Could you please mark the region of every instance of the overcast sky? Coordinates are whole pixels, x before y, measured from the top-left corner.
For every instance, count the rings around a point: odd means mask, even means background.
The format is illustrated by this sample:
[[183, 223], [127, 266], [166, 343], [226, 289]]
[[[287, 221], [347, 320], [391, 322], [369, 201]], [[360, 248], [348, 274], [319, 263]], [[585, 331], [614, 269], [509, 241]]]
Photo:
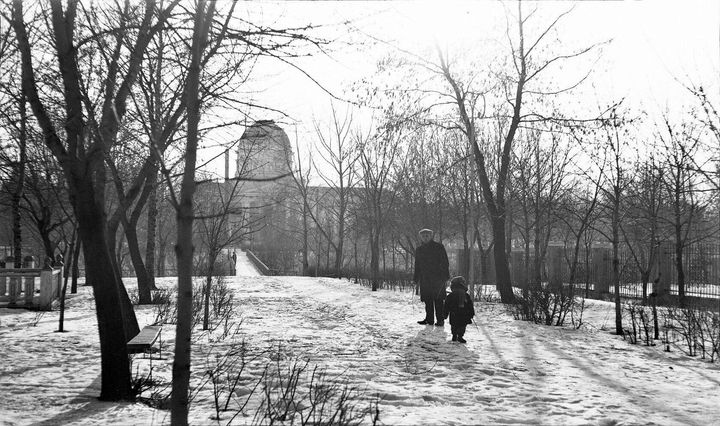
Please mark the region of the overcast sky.
[[[573, 10], [559, 25], [557, 47], [569, 49], [605, 41], [599, 60], [590, 64], [586, 61], [577, 66], [594, 69], [586, 90], [594, 94], [586, 101], [596, 104], [594, 97], [606, 99], [626, 98], [628, 104], [647, 112], [686, 107], [688, 100], [679, 80], [703, 85], [720, 95], [720, 2], [712, 0], [678, 1], [560, 1], [524, 2], [525, 12], [538, 8], [536, 23], [546, 24], [561, 12]], [[297, 2], [257, 2], [241, 3], [244, 13], [278, 26], [311, 23], [328, 25], [326, 34], [343, 42], [367, 42], [363, 45], [337, 43], [331, 57], [318, 56], [296, 62], [326, 89], [342, 99], [345, 90], [353, 80], [372, 74], [376, 60], [399, 48], [421, 54], [436, 42], [450, 49], [481, 44], [505, 46], [506, 9], [516, 12], [516, 2], [478, 1]], [[286, 112], [291, 118], [270, 114], [266, 117], [287, 122], [296, 120], [302, 145], [311, 135], [312, 120], [326, 121], [330, 96], [295, 68], [271, 62], [262, 62], [255, 71], [258, 102]], [[354, 32], [338, 23], [351, 20]], [[287, 128], [287, 132], [293, 140], [295, 129]]]

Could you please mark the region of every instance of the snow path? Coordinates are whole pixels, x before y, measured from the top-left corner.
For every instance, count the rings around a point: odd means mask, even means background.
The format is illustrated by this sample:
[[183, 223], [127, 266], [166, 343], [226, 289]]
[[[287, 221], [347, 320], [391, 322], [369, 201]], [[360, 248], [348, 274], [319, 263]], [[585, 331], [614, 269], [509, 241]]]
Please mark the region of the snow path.
[[261, 276], [257, 269], [250, 260], [246, 252], [241, 250], [237, 250], [236, 253], [237, 257], [235, 267], [235, 272], [236, 276], [252, 277]]
[[[374, 292], [345, 280], [301, 277], [227, 277], [235, 292], [243, 332], [254, 346], [271, 348], [280, 344], [286, 353], [305, 358], [365, 389], [368, 394], [380, 393], [380, 420], [382, 424], [602, 424], [720, 425], [720, 367], [660, 349], [632, 345], [600, 329], [611, 324], [612, 304], [590, 301], [584, 317], [594, 326], [583, 330], [542, 326], [513, 320], [499, 304], [477, 302], [477, 326], [468, 326], [466, 345], [449, 342], [449, 324], [442, 328], [415, 324], [425, 314], [416, 296], [409, 293], [386, 291]], [[57, 333], [57, 311], [36, 320], [35, 313], [0, 308], [0, 424], [168, 424], [168, 413], [139, 404], [99, 402], [99, 351], [94, 310], [90, 288], [81, 286], [80, 293], [69, 300], [65, 333]], [[213, 424], [209, 392], [194, 400], [190, 421], [195, 424]], [[171, 325], [163, 330], [164, 359], [154, 361], [158, 375], [171, 373], [172, 359], [166, 353], [175, 336]], [[138, 320], [143, 326], [151, 320], [151, 307], [137, 307]], [[194, 348], [194, 380], [201, 374], [202, 350]], [[251, 421], [252, 417], [238, 417], [235, 422]], [[174, 278], [160, 282], [174, 286]]]
[[[667, 361], [667, 356], [639, 346], [634, 347], [612, 335], [540, 326], [512, 320], [499, 305], [478, 303], [477, 328], [469, 325], [466, 346], [449, 342], [449, 323], [443, 329], [415, 324], [424, 314], [416, 298], [408, 293], [374, 292], [340, 280], [266, 277], [260, 285], [246, 286], [243, 307], [253, 325], [266, 331], [263, 339], [283, 341], [297, 352], [310, 356], [312, 361], [327, 366], [330, 373], [342, 374], [352, 382], [366, 385], [369, 392], [379, 392], [384, 401], [381, 405], [381, 419], [388, 424], [448, 423], [467, 424], [531, 423], [545, 424], [632, 423], [693, 424], [720, 423], [720, 409], [713, 398], [720, 390], [720, 373], [717, 368], [702, 364], [681, 362], [673, 367]], [[687, 382], [697, 383], [698, 387], [688, 388]]]

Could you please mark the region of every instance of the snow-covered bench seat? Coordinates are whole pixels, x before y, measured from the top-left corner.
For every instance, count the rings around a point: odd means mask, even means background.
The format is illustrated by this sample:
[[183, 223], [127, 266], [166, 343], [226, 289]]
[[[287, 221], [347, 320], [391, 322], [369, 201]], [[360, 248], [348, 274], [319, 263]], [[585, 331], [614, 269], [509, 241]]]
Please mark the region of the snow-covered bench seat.
[[127, 349], [128, 353], [147, 353], [151, 351], [152, 347], [157, 340], [161, 333], [161, 326], [146, 326], [134, 337], [129, 341], [127, 343]]

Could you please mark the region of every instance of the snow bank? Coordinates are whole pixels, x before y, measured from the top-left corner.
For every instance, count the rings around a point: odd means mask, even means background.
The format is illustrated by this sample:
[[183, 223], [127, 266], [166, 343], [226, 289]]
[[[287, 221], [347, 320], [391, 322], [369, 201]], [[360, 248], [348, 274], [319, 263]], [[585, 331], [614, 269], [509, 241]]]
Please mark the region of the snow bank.
[[[292, 277], [237, 276], [227, 278], [235, 294], [240, 325], [233, 338], [245, 340], [252, 353], [271, 361], [278, 347], [286, 357], [305, 360], [324, 369], [328, 376], [345, 380], [368, 395], [379, 395], [380, 424], [495, 424], [499, 423], [574, 424], [720, 424], [720, 406], [716, 403], [720, 388], [720, 367], [656, 347], [634, 346], [609, 333], [613, 323], [612, 304], [590, 300], [584, 318], [589, 327], [579, 330], [542, 326], [513, 320], [500, 304], [477, 302], [477, 324], [468, 326], [466, 346], [449, 341], [449, 324], [442, 328], [415, 324], [425, 314], [416, 296], [410, 293], [386, 291], [373, 292], [345, 280]], [[99, 346], [90, 288], [81, 287], [80, 293], [69, 300], [64, 333], [57, 333], [57, 311], [40, 317], [34, 312], [0, 309], [0, 424], [168, 424], [169, 413], [138, 403], [102, 403], [95, 400], [99, 392]], [[207, 379], [202, 368], [212, 362], [212, 353], [228, 343], [217, 338], [217, 333], [208, 335], [196, 334], [199, 342], [193, 351], [193, 382], [196, 388]], [[211, 387], [206, 384], [193, 401], [190, 422], [196, 424], [227, 424], [233, 413], [222, 413], [219, 423], [210, 419], [214, 416]], [[174, 329], [166, 324], [163, 330], [163, 358], [152, 360], [154, 377], [167, 382], [171, 375]], [[235, 395], [246, 395], [263, 372], [259, 364], [248, 365]], [[136, 310], [141, 327], [153, 319], [152, 307], [142, 306]], [[135, 356], [135, 368], [146, 369], [151, 361]], [[251, 423], [254, 417], [238, 415], [232, 424]], [[160, 283], [173, 286], [172, 279]]]

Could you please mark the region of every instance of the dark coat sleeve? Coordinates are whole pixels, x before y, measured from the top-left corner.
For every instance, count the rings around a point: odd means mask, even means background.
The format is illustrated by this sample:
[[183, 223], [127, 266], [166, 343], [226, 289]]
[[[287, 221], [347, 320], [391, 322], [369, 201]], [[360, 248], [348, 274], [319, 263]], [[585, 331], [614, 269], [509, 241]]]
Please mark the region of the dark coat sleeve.
[[440, 257], [441, 259], [440, 264], [441, 262], [441, 268], [443, 276], [442, 277], [445, 281], [449, 279], [450, 278], [449, 269], [449, 261], [447, 253], [445, 247], [440, 242], [439, 244], [441, 253]]

